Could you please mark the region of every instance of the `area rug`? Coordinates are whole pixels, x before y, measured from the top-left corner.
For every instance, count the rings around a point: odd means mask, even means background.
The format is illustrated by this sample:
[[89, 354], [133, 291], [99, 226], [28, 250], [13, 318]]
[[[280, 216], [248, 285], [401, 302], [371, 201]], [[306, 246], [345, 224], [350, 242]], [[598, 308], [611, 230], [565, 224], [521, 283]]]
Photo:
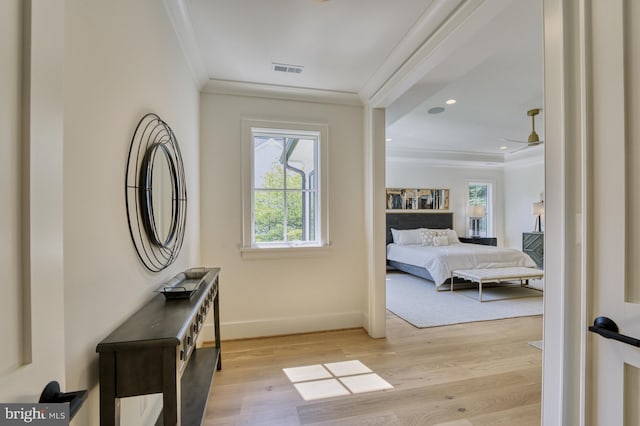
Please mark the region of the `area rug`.
[[[511, 295], [507, 298], [482, 302], [466, 296], [462, 292], [478, 291], [476, 290], [436, 291], [433, 282], [407, 274], [394, 272], [387, 274], [387, 309], [414, 326], [419, 328], [423, 328], [471, 322], [492, 320], [525, 316], [539, 315], [543, 313], [543, 303], [542, 292], [537, 292], [539, 297], [522, 297], [516, 293], [528, 293], [535, 290], [517, 287], [505, 287]], [[499, 288], [483, 289], [483, 301], [489, 290], [493, 293], [498, 292]]]

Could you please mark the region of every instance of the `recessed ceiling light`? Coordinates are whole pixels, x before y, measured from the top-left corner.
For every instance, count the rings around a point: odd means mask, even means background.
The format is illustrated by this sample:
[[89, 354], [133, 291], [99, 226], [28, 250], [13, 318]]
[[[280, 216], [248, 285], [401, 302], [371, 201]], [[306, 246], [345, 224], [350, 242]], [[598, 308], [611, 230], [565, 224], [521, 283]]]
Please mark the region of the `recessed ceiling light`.
[[433, 107], [428, 110], [429, 115], [430, 114], [437, 114], [442, 113], [445, 109], [446, 108], [440, 107]]
[[446, 101], [446, 104], [449, 105], [455, 104], [457, 101], [454, 99], [450, 99]]
[[498, 148], [501, 150], [505, 150], [509, 148], [506, 146], [502, 146]]
[[385, 141], [387, 142], [391, 142], [392, 140], [392, 138], [386, 138]]

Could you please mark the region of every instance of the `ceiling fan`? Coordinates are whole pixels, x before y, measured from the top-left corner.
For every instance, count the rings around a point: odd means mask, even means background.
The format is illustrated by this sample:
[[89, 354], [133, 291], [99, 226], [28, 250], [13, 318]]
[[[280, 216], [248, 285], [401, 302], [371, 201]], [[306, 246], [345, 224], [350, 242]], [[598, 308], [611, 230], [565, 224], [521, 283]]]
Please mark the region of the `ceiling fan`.
[[532, 130], [529, 136], [527, 141], [507, 138], [503, 138], [504, 141], [519, 143], [523, 144], [527, 144], [527, 146], [521, 148], [510, 152], [514, 153], [526, 148], [543, 144], [544, 143], [539, 137], [535, 130], [535, 116], [539, 114], [542, 108], [535, 108], [527, 111], [527, 115], [531, 117]]

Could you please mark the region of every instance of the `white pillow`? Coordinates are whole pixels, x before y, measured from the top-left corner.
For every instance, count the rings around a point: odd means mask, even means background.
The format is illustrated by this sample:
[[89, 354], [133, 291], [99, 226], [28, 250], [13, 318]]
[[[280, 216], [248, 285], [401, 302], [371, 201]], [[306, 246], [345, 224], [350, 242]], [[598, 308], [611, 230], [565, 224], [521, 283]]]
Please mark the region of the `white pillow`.
[[437, 246], [435, 247], [442, 246], [447, 246], [449, 245], [449, 241], [448, 236], [435, 236], [433, 239], [433, 246]]
[[456, 244], [460, 243], [460, 241], [455, 230], [451, 229], [448, 229], [448, 241], [450, 245], [452, 244]]
[[401, 245], [416, 244], [422, 244], [422, 234], [423, 228], [414, 229], [406, 230], [399, 230], [391, 228], [392, 237], [394, 243]]

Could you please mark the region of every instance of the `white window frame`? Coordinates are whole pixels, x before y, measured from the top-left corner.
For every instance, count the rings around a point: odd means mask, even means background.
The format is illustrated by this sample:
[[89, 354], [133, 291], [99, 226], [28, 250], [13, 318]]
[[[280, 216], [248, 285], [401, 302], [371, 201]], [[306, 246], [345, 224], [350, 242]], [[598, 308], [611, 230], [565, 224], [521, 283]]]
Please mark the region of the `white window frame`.
[[488, 204], [486, 209], [485, 216], [487, 219], [487, 233], [486, 237], [496, 237], [495, 232], [495, 223], [496, 219], [495, 214], [495, 206], [496, 202], [495, 197], [495, 192], [496, 184], [495, 180], [487, 179], [465, 179], [465, 204], [466, 232], [469, 236], [469, 218], [467, 215], [467, 205], [468, 207], [470, 202], [469, 195], [469, 186], [477, 184], [488, 185]]
[[[330, 246], [329, 236], [328, 161], [328, 125], [324, 123], [310, 123], [244, 118], [241, 123], [242, 153], [242, 245], [240, 249], [243, 257], [247, 259], [267, 257], [302, 256], [321, 254]], [[253, 131], [274, 131], [284, 133], [314, 133], [318, 135], [319, 154], [317, 171], [318, 197], [317, 221], [318, 227], [317, 232], [318, 238], [316, 243], [300, 243], [254, 244], [253, 239], [253, 206], [254, 162]]]

